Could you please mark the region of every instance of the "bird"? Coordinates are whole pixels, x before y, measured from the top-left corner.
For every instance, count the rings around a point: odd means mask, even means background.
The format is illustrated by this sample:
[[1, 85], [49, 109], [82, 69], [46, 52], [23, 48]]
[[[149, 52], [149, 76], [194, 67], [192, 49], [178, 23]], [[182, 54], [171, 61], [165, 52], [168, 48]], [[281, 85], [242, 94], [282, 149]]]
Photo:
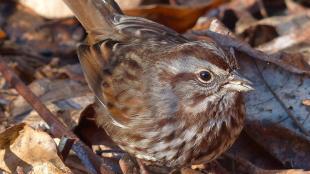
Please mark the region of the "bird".
[[95, 96], [96, 124], [103, 128], [116, 144], [123, 150], [132, 156], [146, 163], [151, 164], [176, 168], [196, 164], [207, 163], [214, 160], [227, 150], [235, 141], [243, 128], [246, 112], [242, 93], [253, 90], [251, 82], [238, 73], [238, 63], [235, 56], [226, 48], [224, 48], [211, 38], [203, 41], [192, 40], [163, 25], [144, 18], [125, 15], [114, 0], [63, 0], [72, 11], [87, 33], [87, 38], [85, 42], [78, 45], [77, 52], [81, 66], [88, 84]]

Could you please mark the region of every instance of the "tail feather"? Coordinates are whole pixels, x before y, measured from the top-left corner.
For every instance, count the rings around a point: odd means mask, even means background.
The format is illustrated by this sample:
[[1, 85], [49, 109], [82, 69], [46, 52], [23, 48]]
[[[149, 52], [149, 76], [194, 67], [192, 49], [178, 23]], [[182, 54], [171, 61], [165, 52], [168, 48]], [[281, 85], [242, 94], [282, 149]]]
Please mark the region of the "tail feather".
[[107, 32], [113, 32], [113, 19], [116, 14], [122, 14], [122, 12], [119, 7], [114, 0], [63, 0], [72, 11], [88, 33], [92, 33], [94, 31], [100, 30], [104, 30]]

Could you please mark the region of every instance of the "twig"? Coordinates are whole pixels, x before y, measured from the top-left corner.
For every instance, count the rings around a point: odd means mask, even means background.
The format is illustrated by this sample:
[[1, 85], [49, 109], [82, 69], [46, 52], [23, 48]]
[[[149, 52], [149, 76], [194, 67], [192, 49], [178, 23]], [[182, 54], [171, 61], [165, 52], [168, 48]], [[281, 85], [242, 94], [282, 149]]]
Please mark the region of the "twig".
[[273, 96], [285, 111], [292, 120], [296, 126], [300, 129], [301, 132], [308, 136], [310, 136], [310, 134], [296, 118], [291, 111], [287, 108], [283, 102], [270, 86], [265, 79], [256, 62], [255, 60], [254, 62], [258, 72], [258, 74], [261, 79], [267, 88], [271, 93]]
[[75, 140], [74, 139], [70, 139], [66, 137], [62, 137], [60, 140], [58, 147], [58, 150], [61, 154], [64, 161], [65, 161], [68, 155]]
[[77, 155], [90, 173], [95, 174], [101, 173], [103, 172], [109, 174], [113, 174], [112, 168], [113, 166], [106, 161], [102, 157], [102, 159], [95, 155], [90, 148], [83, 143], [79, 138], [64, 126], [51, 111], [47, 109], [47, 108], [33, 92], [27, 87], [11, 69], [7, 66], [5, 62], [2, 61], [0, 56], [0, 71], [8, 83], [17, 90], [20, 95], [24, 97], [27, 102], [37, 111], [40, 116], [50, 127], [50, 131], [53, 136], [61, 138], [62, 137], [67, 137], [75, 140], [72, 146], [72, 149]]

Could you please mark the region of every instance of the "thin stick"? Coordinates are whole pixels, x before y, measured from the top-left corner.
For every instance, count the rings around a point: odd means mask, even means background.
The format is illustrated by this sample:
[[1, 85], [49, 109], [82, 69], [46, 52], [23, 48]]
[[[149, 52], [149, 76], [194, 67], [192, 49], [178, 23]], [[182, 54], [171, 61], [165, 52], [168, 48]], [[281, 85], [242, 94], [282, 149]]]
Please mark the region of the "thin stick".
[[75, 140], [72, 146], [72, 150], [75, 152], [89, 172], [92, 174], [97, 174], [103, 172], [109, 174], [113, 174], [111, 166], [106, 163], [108, 162], [100, 158], [92, 152], [92, 150], [81, 141], [80, 141], [78, 137], [59, 121], [55, 115], [51, 113], [51, 112], [29, 88], [22, 82], [19, 78], [6, 64], [2, 59], [0, 55], [0, 71], [6, 80], [12, 87], [16, 89], [19, 94], [24, 97], [27, 102], [37, 111], [40, 116], [50, 127], [50, 131], [53, 136], [61, 138], [62, 137], [67, 137]]

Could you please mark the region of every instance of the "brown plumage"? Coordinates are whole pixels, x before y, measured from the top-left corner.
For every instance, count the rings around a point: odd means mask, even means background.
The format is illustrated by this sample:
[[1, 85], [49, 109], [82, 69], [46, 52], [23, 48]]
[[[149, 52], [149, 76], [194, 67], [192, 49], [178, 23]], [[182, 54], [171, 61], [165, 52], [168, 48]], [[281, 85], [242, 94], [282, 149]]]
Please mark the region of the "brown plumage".
[[98, 113], [97, 122], [121, 148], [137, 158], [159, 165], [163, 165], [171, 167], [178, 167], [203, 162], [209, 162], [217, 157], [230, 147], [242, 129], [245, 111], [240, 92], [245, 92], [253, 89], [248, 85], [248, 81], [240, 77], [235, 71], [237, 64], [235, 58], [222, 49], [219, 45], [211, 40], [203, 42], [192, 41], [166, 27], [143, 18], [124, 16], [114, 0], [64, 0], [74, 13], [88, 33], [88, 43], [80, 45], [78, 49], [79, 58], [87, 80], [97, 99], [96, 112]]

